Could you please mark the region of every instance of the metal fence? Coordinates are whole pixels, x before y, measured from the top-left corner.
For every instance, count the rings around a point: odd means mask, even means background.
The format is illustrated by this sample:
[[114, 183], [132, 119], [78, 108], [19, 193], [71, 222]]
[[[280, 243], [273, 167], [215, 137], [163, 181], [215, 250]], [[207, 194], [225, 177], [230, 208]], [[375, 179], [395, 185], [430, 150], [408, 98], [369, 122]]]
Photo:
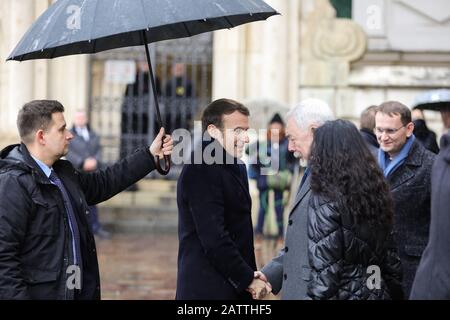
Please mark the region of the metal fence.
[[[153, 92], [150, 86], [149, 76], [144, 49], [140, 47], [133, 47], [99, 53], [93, 56], [91, 62], [91, 94], [90, 113], [91, 125], [101, 137], [102, 141], [104, 162], [111, 163], [131, 153], [137, 148], [148, 144], [153, 140], [159, 129], [156, 119], [153, 96]], [[171, 133], [174, 129], [183, 128], [192, 131], [194, 120], [199, 119], [201, 110], [211, 101], [212, 71], [212, 34], [203, 34], [191, 38], [172, 40], [151, 44], [151, 53], [156, 79], [156, 87], [163, 123], [167, 132]], [[170, 177], [176, 178], [179, 170], [172, 168]]]

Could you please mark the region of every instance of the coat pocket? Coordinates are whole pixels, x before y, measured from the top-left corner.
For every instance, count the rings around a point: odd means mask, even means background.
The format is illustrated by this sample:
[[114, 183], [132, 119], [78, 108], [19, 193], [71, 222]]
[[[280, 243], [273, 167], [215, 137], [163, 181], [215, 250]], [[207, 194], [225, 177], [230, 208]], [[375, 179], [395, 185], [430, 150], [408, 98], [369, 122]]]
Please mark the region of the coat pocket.
[[57, 234], [60, 212], [58, 206], [55, 204], [50, 204], [40, 199], [32, 198], [35, 208], [33, 220], [31, 222], [29, 226], [29, 235], [40, 235], [53, 236]]
[[23, 275], [26, 283], [30, 285], [40, 284], [44, 283], [53, 282], [57, 280], [58, 273], [57, 271], [45, 270], [29, 267], [25, 267], [23, 270]]

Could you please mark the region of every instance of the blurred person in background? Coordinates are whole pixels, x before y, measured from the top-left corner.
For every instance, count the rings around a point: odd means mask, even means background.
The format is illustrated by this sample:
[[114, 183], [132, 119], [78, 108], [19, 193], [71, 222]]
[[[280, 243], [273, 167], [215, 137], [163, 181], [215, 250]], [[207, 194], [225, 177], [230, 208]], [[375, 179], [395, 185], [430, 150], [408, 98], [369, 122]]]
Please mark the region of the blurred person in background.
[[379, 145], [377, 138], [374, 132], [375, 126], [375, 115], [377, 106], [373, 105], [367, 108], [361, 113], [360, 118], [360, 133], [367, 144], [367, 145], [374, 156], [377, 157]]
[[[79, 110], [75, 113], [73, 124], [74, 123], [72, 130], [73, 138], [69, 146], [69, 151], [66, 157], [74, 166], [77, 169], [86, 172], [92, 172], [101, 168], [104, 167], [101, 162], [101, 152], [100, 137], [89, 127], [87, 115], [85, 111]], [[107, 239], [111, 237], [111, 234], [103, 228], [99, 220], [97, 206], [89, 206], [89, 213], [88, 217], [92, 232], [101, 239]]]
[[269, 122], [267, 133], [267, 141], [258, 141], [255, 148], [248, 148], [256, 153], [255, 160], [249, 166], [249, 176], [256, 180], [259, 194], [259, 207], [258, 218], [255, 233], [257, 245], [261, 240], [263, 236], [264, 223], [270, 211], [269, 204], [269, 192], [273, 190], [274, 196], [274, 203], [277, 227], [277, 241], [281, 246], [283, 242], [284, 224], [283, 218], [284, 208], [284, 192], [290, 189], [293, 169], [296, 161], [294, 155], [288, 151], [288, 141], [285, 136], [285, 125], [280, 115], [276, 113]]
[[437, 143], [437, 138], [435, 132], [431, 131], [428, 127], [426, 123], [424, 115], [422, 110], [418, 109], [413, 109], [411, 113], [412, 114], [412, 118], [414, 125], [414, 130], [413, 132], [418, 141], [427, 149], [436, 154], [440, 153], [439, 152], [439, 147]]

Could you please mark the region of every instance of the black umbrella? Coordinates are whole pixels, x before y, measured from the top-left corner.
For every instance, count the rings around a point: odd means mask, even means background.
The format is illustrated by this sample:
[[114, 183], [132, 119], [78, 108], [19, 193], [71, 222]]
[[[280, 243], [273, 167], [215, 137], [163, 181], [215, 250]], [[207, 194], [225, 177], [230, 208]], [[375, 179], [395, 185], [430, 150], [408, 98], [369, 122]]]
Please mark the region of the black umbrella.
[[438, 89], [436, 90], [431, 90], [423, 93], [416, 98], [413, 105], [413, 109], [432, 110], [437, 111], [446, 110], [450, 110], [450, 89]]
[[[164, 40], [188, 37], [202, 33], [226, 28], [230, 28], [253, 21], [264, 20], [278, 13], [262, 0], [88, 0], [58, 0], [45, 11], [29, 29], [9, 56], [7, 60], [16, 60], [21, 61], [35, 59], [49, 59], [57, 57], [78, 54], [94, 53], [116, 48], [141, 45], [145, 45], [157, 115], [158, 125], [163, 126], [160, 114], [153, 71], [149, 54], [148, 43]], [[161, 167], [157, 157], [157, 169], [162, 174], [167, 174], [170, 169], [170, 157], [165, 156], [165, 170]]]

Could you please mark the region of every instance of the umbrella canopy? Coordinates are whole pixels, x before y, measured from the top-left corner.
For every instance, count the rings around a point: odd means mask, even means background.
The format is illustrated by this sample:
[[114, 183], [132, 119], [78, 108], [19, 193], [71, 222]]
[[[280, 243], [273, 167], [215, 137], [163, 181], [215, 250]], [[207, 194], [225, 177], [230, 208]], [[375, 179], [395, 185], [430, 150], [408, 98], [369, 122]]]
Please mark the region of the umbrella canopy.
[[450, 89], [439, 89], [437, 90], [433, 90], [425, 92], [416, 98], [413, 105], [413, 109], [422, 109], [438, 111], [443, 110], [450, 110]]
[[[58, 0], [47, 9], [30, 28], [6, 60], [16, 60], [21, 61], [35, 59], [48, 59], [70, 55], [100, 52], [106, 50], [130, 46], [145, 45], [147, 59], [149, 68], [158, 123], [163, 127], [160, 113], [152, 67], [149, 52], [148, 43], [165, 40], [187, 37], [206, 32], [233, 27], [246, 23], [265, 19], [278, 13], [262, 0], [81, 0]], [[170, 169], [170, 157], [165, 155], [165, 169], [161, 167], [157, 155], [156, 168], [161, 174], [166, 175]]]
[[[226, 28], [230, 28], [253, 21], [264, 20], [278, 13], [262, 0], [116, 0], [58, 0], [47, 9], [36, 21], [27, 32], [9, 56], [7, 60], [49, 59], [62, 56], [98, 52], [115, 48], [142, 45], [153, 42], [164, 40], [187, 37], [202, 33]], [[141, 31], [145, 31], [145, 41]]]

